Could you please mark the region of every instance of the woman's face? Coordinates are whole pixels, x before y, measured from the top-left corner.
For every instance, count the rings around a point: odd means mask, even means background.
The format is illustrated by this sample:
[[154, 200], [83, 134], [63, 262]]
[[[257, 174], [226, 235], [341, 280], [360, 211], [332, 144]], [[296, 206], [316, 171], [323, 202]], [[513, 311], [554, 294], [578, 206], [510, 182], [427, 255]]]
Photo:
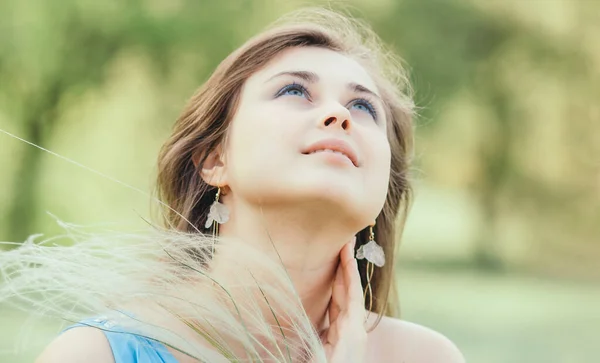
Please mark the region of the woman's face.
[[327, 49], [314, 47], [288, 48], [247, 80], [242, 91], [240, 103], [229, 130], [229, 137], [225, 152], [225, 167], [222, 181], [230, 187], [235, 199], [242, 198], [250, 203], [275, 204], [282, 203], [315, 202], [334, 213], [348, 213], [344, 217], [367, 223], [373, 222], [383, 206], [387, 192], [390, 169], [390, 147], [387, 137], [385, 111], [375, 83], [362, 66], [351, 58]]

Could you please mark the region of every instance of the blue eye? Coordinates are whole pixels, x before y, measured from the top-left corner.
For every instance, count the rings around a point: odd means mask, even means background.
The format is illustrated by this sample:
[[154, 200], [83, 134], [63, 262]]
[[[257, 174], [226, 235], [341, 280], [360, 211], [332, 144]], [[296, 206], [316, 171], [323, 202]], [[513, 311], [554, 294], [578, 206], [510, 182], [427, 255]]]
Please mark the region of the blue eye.
[[294, 96], [308, 97], [308, 92], [305, 87], [300, 84], [293, 82], [295, 83], [289, 84], [287, 85], [280, 90], [277, 94], [277, 96], [289, 95]]
[[375, 108], [372, 104], [372, 103], [365, 99], [357, 99], [353, 105], [351, 106], [353, 107], [358, 106], [357, 109], [368, 112], [376, 121], [377, 118], [377, 113]]
[[[277, 93], [275, 97], [286, 96], [298, 96], [303, 97], [310, 100], [310, 95], [306, 87], [299, 83], [293, 81], [293, 83], [286, 85], [281, 89]], [[377, 113], [375, 108], [371, 102], [364, 98], [360, 98], [352, 101], [351, 107], [355, 107], [360, 110], [369, 113], [374, 120], [377, 120]]]

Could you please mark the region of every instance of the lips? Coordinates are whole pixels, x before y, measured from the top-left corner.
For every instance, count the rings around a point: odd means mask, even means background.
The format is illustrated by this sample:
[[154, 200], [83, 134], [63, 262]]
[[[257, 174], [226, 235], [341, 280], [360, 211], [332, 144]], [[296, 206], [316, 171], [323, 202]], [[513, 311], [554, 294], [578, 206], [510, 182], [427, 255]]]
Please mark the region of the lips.
[[316, 152], [325, 151], [330, 151], [340, 153], [347, 157], [351, 161], [355, 167], [358, 167], [358, 160], [357, 155], [353, 148], [346, 142], [340, 139], [335, 139], [327, 139], [321, 140], [311, 145], [306, 149], [301, 152], [304, 154], [311, 154]]

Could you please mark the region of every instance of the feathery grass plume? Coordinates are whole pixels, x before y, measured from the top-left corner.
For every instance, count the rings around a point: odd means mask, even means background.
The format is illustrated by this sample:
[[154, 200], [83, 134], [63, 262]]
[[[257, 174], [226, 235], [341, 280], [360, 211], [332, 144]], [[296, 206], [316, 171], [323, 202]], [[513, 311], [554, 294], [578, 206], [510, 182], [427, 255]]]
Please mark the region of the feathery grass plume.
[[283, 265], [241, 240], [219, 238], [214, 261], [205, 258], [213, 246], [214, 236], [153, 229], [131, 233], [110, 231], [92, 232], [83, 227], [58, 221], [65, 231], [62, 235], [41, 240], [42, 235], [33, 235], [17, 248], [0, 252], [0, 304], [8, 304], [32, 314], [62, 319], [68, 322], [75, 322], [92, 317], [102, 316], [107, 322], [102, 329], [136, 334], [162, 343], [201, 361], [220, 362], [260, 361], [267, 362], [326, 361], [322, 344], [306, 313]]

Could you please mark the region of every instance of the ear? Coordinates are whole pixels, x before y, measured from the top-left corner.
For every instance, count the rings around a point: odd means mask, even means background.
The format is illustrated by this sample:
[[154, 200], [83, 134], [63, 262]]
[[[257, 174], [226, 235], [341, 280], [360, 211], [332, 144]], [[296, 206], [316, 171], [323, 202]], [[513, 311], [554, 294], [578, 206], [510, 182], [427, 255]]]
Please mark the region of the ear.
[[201, 160], [201, 156], [199, 153], [192, 158], [197, 170], [200, 169], [199, 173], [202, 179], [209, 185], [222, 187], [228, 184], [227, 180], [226, 165], [224, 155], [220, 146], [208, 154], [208, 155], [201, 166], [198, 165]]

